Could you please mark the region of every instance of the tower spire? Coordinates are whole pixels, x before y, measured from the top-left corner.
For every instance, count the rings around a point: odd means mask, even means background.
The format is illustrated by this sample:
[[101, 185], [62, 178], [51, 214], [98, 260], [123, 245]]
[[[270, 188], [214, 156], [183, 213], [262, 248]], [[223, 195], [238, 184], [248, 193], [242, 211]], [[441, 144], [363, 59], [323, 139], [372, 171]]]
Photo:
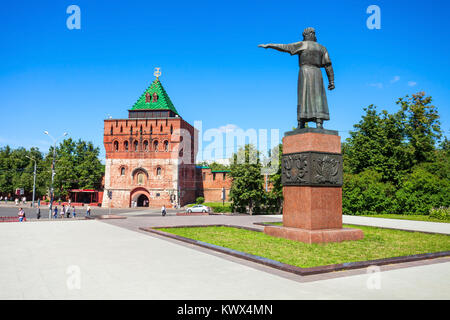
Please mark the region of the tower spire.
[[160, 67], [156, 67], [154, 72], [154, 76], [155, 76], [158, 81], [159, 79], [159, 78], [161, 75]]

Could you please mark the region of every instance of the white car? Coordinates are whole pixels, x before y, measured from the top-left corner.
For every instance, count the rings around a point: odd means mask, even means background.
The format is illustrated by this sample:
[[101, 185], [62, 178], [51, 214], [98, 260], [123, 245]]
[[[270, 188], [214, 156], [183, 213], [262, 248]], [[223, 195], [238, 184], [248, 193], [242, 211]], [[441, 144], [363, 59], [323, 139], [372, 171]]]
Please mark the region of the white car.
[[204, 205], [195, 205], [186, 209], [188, 213], [197, 212], [204, 212], [202, 213], [210, 212], [210, 208]]

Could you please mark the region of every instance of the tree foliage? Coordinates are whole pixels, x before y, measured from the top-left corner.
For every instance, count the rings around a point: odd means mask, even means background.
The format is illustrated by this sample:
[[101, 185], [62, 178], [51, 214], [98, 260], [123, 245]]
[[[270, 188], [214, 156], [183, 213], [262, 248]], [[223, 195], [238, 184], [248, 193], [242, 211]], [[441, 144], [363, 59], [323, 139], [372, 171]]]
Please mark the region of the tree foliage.
[[[54, 186], [55, 196], [60, 197], [67, 195], [70, 189], [85, 189], [92, 188], [97, 189], [101, 187], [101, 182], [104, 171], [104, 167], [98, 157], [100, 152], [99, 148], [94, 147], [92, 143], [79, 140], [76, 142], [71, 139], [65, 139], [56, 148]], [[36, 196], [39, 197], [48, 194], [51, 182], [51, 170], [54, 151], [52, 146], [46, 155], [35, 148], [28, 150], [24, 148], [11, 149], [8, 145], [0, 149], [0, 193], [4, 196], [13, 196], [16, 188], [23, 188], [27, 195], [31, 194], [33, 189], [34, 161], [27, 157], [36, 159], [37, 168], [36, 181]]]
[[350, 132], [350, 136], [343, 145], [344, 165], [343, 210], [344, 214], [369, 214], [386, 213], [409, 214], [428, 214], [431, 208], [450, 205], [450, 183], [449, 144], [446, 137], [441, 141], [442, 136], [437, 108], [431, 104], [432, 98], [421, 92], [413, 95], [398, 99], [397, 104], [401, 107], [396, 113], [390, 114], [385, 110], [378, 112], [375, 106], [371, 105], [365, 109], [365, 114], [359, 123], [354, 126], [355, 130]]
[[264, 201], [265, 192], [263, 187], [264, 181], [261, 171], [262, 166], [258, 152], [253, 145], [248, 144], [239, 149], [237, 153], [234, 154], [231, 160], [230, 170], [230, 174], [233, 180], [229, 196], [232, 203], [232, 207], [233, 211], [246, 212], [247, 207], [250, 215], [259, 212]]

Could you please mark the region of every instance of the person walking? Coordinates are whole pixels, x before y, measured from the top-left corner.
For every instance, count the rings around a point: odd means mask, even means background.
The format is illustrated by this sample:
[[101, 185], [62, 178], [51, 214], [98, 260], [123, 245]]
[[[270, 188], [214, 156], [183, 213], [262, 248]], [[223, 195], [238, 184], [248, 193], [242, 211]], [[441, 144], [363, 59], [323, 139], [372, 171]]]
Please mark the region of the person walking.
[[164, 204], [161, 209], [162, 216], [165, 216], [166, 214], [166, 209]]
[[40, 209], [40, 205], [39, 207], [38, 205], [36, 211], [37, 219], [40, 219], [41, 215]]
[[75, 206], [72, 206], [72, 213], [74, 219], [76, 217], [76, 213]]
[[66, 208], [66, 218], [70, 218], [70, 211], [71, 207], [70, 209], [70, 203]]
[[64, 218], [65, 213], [66, 209], [64, 204], [63, 204], [60, 212], [61, 218]]
[[55, 206], [54, 211], [54, 218], [57, 219], [58, 217], [58, 210], [57, 206]]
[[87, 206], [86, 214], [87, 218], [89, 215], [90, 217], [91, 211], [90, 205]]
[[18, 214], [19, 222], [23, 222], [25, 217], [25, 213], [23, 209], [24, 208], [20, 208]]

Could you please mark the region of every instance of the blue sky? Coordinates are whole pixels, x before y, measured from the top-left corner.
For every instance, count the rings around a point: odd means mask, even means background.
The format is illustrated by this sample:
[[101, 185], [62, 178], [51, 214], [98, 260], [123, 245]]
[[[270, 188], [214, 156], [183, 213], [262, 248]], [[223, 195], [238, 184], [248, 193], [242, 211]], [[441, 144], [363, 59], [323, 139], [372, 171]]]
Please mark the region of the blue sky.
[[[363, 107], [374, 104], [391, 112], [398, 110], [395, 101], [400, 97], [422, 91], [432, 96], [441, 116], [442, 129], [448, 137], [450, 126], [449, 54], [450, 6], [449, 1], [374, 1], [241, 1], [100, 1], [13, 1], [2, 4], [0, 36], [0, 147], [5, 145], [30, 147], [35, 146], [46, 152], [52, 141], [42, 133], [47, 129], [55, 138], [67, 130], [72, 138], [90, 140], [103, 151], [103, 121], [109, 114], [114, 118], [126, 118], [128, 110], [154, 79], [154, 67], [162, 67], [161, 80], [181, 116], [192, 124], [197, 120], [203, 120], [203, 130], [228, 126], [249, 129], [279, 129], [281, 134], [296, 125], [296, 95], [298, 59], [289, 55], [256, 47], [261, 43], [287, 43], [299, 41], [304, 27], [316, 27], [318, 41], [327, 47], [334, 65], [336, 89], [328, 94], [331, 120], [325, 123], [325, 128], [339, 130], [343, 139], [363, 115]], [[77, 4], [81, 10], [81, 30], [69, 30], [66, 26], [67, 6]], [[366, 27], [367, 7], [374, 4], [381, 8], [381, 30], [371, 30]]]

